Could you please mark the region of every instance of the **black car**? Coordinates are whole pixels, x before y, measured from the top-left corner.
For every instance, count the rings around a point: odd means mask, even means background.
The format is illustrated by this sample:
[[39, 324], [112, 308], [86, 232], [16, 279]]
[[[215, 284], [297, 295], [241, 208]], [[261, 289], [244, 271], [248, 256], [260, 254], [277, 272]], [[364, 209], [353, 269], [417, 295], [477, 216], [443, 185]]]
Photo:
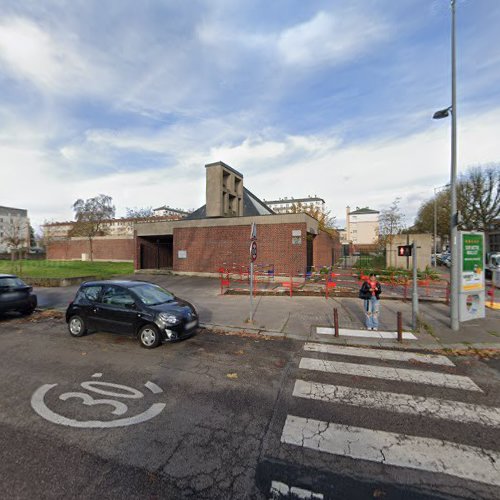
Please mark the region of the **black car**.
[[199, 324], [198, 315], [193, 305], [176, 297], [170, 292], [155, 284], [143, 281], [106, 280], [87, 282], [80, 286], [75, 298], [68, 307], [66, 313], [66, 320], [70, 334], [75, 337], [79, 337], [85, 334], [89, 329], [134, 335], [138, 338], [141, 345], [146, 348], [155, 348], [163, 341], [172, 341], [187, 337], [194, 333]]
[[32, 293], [32, 287], [28, 285], [21, 279], [15, 275], [7, 274], [0, 274], [0, 313], [15, 311], [25, 314], [31, 314], [37, 306], [37, 296]]

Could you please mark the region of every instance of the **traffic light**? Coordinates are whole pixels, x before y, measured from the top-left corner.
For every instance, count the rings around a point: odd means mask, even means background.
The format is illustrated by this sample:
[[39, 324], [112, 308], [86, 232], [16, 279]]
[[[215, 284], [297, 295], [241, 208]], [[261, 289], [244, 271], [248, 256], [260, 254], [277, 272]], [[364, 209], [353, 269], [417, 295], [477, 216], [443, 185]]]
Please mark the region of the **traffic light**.
[[412, 245], [401, 245], [403, 246], [398, 246], [398, 256], [403, 257], [408, 257], [412, 255]]

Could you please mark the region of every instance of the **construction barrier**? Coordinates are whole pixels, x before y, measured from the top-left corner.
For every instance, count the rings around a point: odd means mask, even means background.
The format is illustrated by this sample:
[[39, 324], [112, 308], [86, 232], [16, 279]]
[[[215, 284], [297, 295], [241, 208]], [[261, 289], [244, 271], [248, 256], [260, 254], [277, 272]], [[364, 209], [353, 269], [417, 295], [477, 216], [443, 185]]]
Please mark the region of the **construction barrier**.
[[495, 297], [496, 289], [496, 285], [492, 284], [486, 293], [486, 297], [487, 299], [485, 305], [490, 308], [493, 309], [500, 310], [500, 302], [496, 302]]
[[[363, 282], [369, 279], [369, 276], [354, 270], [336, 270], [325, 269], [318, 271], [312, 270], [302, 273], [276, 273], [273, 264], [254, 264], [254, 294], [269, 293], [287, 293], [291, 298], [296, 291], [308, 295], [322, 295], [326, 298], [333, 296], [339, 296], [358, 297], [359, 290]], [[219, 270], [221, 286], [221, 293], [228, 289], [235, 292], [248, 293], [250, 286], [250, 270], [248, 264], [243, 265], [235, 263], [228, 264], [224, 263]], [[391, 273], [380, 273], [378, 280], [381, 284], [383, 291], [383, 297], [400, 298], [404, 300], [411, 300], [413, 280], [405, 274], [395, 271]], [[423, 299], [445, 301], [448, 305], [450, 295], [449, 280], [434, 280], [429, 277], [421, 277], [417, 282], [418, 296]]]

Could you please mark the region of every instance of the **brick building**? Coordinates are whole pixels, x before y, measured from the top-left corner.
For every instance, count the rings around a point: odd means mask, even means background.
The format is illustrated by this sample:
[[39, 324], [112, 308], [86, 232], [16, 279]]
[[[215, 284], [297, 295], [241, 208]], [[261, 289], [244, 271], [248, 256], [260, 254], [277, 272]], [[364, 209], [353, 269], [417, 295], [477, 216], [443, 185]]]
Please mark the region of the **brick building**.
[[206, 164], [206, 204], [182, 220], [156, 222], [146, 221], [135, 224], [135, 269], [154, 269], [167, 268], [180, 273], [217, 273], [220, 266], [245, 265], [249, 263], [250, 232], [252, 223], [256, 223], [258, 248], [256, 264], [272, 265], [276, 273], [301, 273], [312, 267], [331, 266], [340, 256], [341, 249], [338, 235], [330, 235], [319, 229], [317, 220], [305, 213], [291, 214], [277, 214], [257, 197], [243, 186], [243, 175], [222, 162]]
[[[93, 238], [93, 260], [112, 261], [133, 261], [135, 249], [134, 238], [134, 227], [138, 219], [134, 218], [108, 219], [103, 225], [103, 234]], [[59, 222], [47, 223], [43, 225], [43, 237], [48, 259], [57, 260], [80, 260], [89, 257], [89, 240], [84, 237], [70, 237], [75, 222]], [[143, 220], [168, 220], [177, 219], [179, 217], [165, 216], [147, 218]]]

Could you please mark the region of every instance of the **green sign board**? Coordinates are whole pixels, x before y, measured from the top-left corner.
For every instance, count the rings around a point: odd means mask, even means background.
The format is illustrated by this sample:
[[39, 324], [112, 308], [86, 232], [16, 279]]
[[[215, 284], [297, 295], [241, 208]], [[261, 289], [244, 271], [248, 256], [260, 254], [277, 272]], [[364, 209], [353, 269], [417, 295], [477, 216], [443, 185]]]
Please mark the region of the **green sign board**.
[[484, 265], [483, 248], [483, 234], [467, 233], [464, 232], [462, 236], [462, 272], [468, 272], [481, 273]]

